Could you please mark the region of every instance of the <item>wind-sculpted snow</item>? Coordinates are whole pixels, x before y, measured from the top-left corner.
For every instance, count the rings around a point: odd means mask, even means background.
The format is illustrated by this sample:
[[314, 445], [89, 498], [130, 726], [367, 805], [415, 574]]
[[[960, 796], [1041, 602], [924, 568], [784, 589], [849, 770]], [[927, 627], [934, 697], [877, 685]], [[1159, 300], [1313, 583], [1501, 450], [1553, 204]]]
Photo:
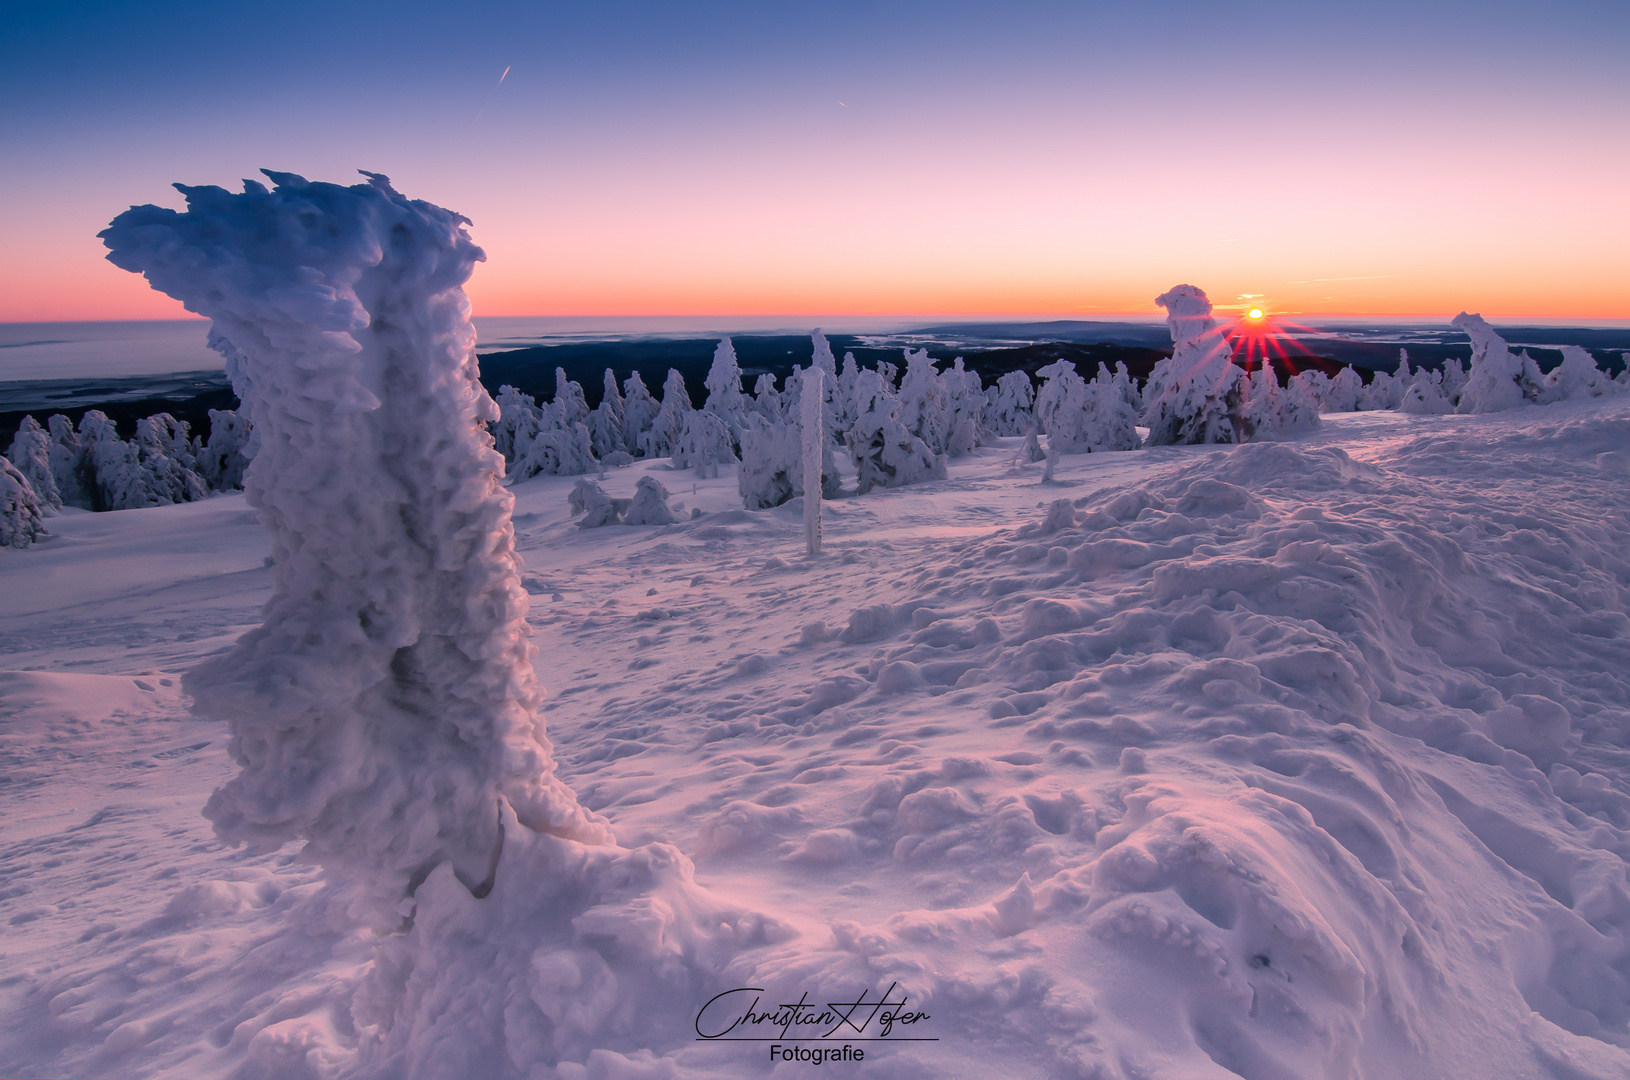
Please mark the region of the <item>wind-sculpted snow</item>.
[[402, 902], [434, 867], [446, 861], [470, 889], [489, 888], [502, 842], [500, 811], [506, 803], [530, 829], [597, 842], [610, 836], [554, 777], [524, 631], [525, 600], [513, 553], [512, 500], [499, 486], [502, 464], [483, 428], [498, 412], [477, 381], [469, 307], [461, 288], [481, 254], [457, 214], [398, 195], [381, 176], [349, 188], [271, 172], [274, 190], [248, 180], [241, 195], [210, 187], [182, 187], [189, 210], [133, 207], [103, 233], [113, 260], [208, 317], [260, 446], [244, 478], [249, 501], [273, 536], [274, 589], [262, 626], [189, 675], [187, 686], [201, 714], [227, 719], [241, 772], [212, 797], [207, 812], [224, 838], [272, 846], [298, 837], [335, 878], [357, 884], [379, 926], [405, 915]]

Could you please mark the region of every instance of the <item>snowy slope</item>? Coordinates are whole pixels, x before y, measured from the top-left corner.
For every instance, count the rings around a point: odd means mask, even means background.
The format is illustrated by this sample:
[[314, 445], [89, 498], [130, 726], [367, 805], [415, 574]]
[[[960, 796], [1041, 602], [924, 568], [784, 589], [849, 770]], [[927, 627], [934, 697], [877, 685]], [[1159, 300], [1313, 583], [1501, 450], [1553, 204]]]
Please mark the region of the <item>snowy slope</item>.
[[[697, 1042], [690, 1024], [709, 995], [739, 985], [833, 1000], [899, 985], [935, 1042], [866, 1044], [866, 1061], [825, 1067], [854, 1076], [1630, 1076], [1630, 846], [1630, 499], [1630, 405], [1610, 402], [1474, 417], [1347, 414], [1302, 442], [1069, 456], [1045, 485], [1038, 465], [1014, 465], [1018, 439], [953, 464], [949, 480], [826, 503], [823, 556], [804, 559], [801, 503], [745, 513], [730, 476], [705, 481], [642, 463], [603, 481], [620, 498], [648, 470], [700, 516], [669, 527], [578, 530], [566, 514], [571, 478], [540, 477], [517, 486], [515, 519], [560, 775], [632, 845], [664, 839], [695, 861], [697, 883], [720, 901], [762, 913], [773, 933], [724, 959], [696, 995], [600, 1026], [594, 1053], [566, 1057], [559, 1076], [801, 1075], [807, 1064], [771, 1064], [765, 1044]], [[54, 539], [0, 561], [0, 796], [0, 1071], [9, 1075], [302, 1077], [344, 1069], [368, 1006], [354, 997], [374, 945], [337, 914], [294, 849], [256, 855], [218, 845], [197, 810], [231, 769], [217, 725], [189, 717], [174, 676], [258, 621], [269, 545], [237, 496], [199, 504], [50, 519]], [[532, 1023], [525, 992], [469, 981], [514, 1032]], [[584, 988], [584, 1009], [616, 1016], [617, 989]]]

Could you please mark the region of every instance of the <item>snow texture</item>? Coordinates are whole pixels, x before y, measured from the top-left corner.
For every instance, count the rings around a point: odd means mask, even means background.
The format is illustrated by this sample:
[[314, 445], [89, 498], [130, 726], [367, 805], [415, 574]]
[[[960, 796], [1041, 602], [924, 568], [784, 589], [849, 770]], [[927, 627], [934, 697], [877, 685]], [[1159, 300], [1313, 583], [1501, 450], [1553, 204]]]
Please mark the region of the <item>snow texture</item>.
[[243, 193], [182, 185], [187, 212], [142, 205], [120, 215], [102, 235], [114, 261], [213, 321], [214, 333], [234, 347], [233, 381], [261, 444], [246, 478], [247, 497], [272, 535], [273, 591], [262, 622], [225, 656], [198, 666], [186, 682], [200, 715], [226, 719], [241, 772], [214, 794], [205, 812], [224, 839], [272, 847], [297, 838], [332, 877], [355, 885], [368, 918], [389, 927], [409, 910], [402, 903], [437, 866], [447, 866], [468, 890], [490, 889], [503, 839], [501, 818], [511, 811], [528, 829], [600, 843], [610, 834], [556, 778], [530, 663], [508, 495], [498, 486], [503, 465], [483, 427], [499, 413], [477, 381], [469, 307], [461, 287], [481, 254], [454, 213], [401, 196], [379, 175], [350, 188], [268, 171], [274, 189], [246, 180]]

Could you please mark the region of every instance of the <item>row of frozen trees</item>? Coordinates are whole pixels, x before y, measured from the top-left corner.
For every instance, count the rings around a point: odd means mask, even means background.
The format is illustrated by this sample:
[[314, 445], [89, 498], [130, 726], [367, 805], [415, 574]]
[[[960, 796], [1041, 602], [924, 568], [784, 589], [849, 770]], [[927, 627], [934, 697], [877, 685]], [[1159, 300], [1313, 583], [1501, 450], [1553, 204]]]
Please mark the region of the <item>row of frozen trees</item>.
[[[1480, 316], [1461, 314], [1452, 323], [1473, 340], [1470, 369], [1455, 360], [1439, 369], [1412, 368], [1405, 353], [1395, 373], [1375, 373], [1368, 384], [1350, 367], [1331, 378], [1316, 370], [1297, 374], [1281, 387], [1269, 368], [1240, 369], [1202, 291], [1181, 285], [1156, 300], [1167, 309], [1174, 350], [1141, 386], [1120, 364], [1085, 379], [1068, 360], [1041, 368], [1039, 386], [1023, 371], [1008, 372], [989, 387], [959, 359], [943, 370], [924, 350], [905, 350], [903, 369], [888, 362], [863, 370], [848, 353], [839, 366], [824, 335], [815, 331], [812, 366], [822, 369], [824, 430], [822, 497], [838, 494], [837, 453], [850, 455], [860, 493], [944, 476], [946, 463], [998, 438], [1024, 437], [1027, 457], [1136, 449], [1145, 426], [1148, 444], [1229, 443], [1289, 437], [1317, 426], [1320, 413], [1387, 409], [1421, 414], [1480, 413], [1630, 390], [1630, 372], [1611, 380], [1585, 349], [1566, 345], [1562, 364], [1546, 374], [1526, 352], [1515, 353]], [[729, 338], [720, 342], [706, 380], [706, 403], [696, 409], [681, 374], [670, 369], [658, 400], [636, 371], [620, 384], [607, 369], [602, 400], [591, 410], [582, 387], [557, 368], [554, 399], [541, 404], [511, 387], [501, 388], [493, 434], [512, 481], [540, 474], [584, 475], [641, 458], [661, 458], [705, 476], [736, 465], [741, 494], [748, 509], [771, 507], [803, 494], [801, 404], [804, 369], [796, 368], [781, 388], [765, 373], [748, 394]], [[65, 504], [100, 510], [169, 504], [239, 487], [250, 450], [248, 423], [235, 413], [211, 411], [210, 439], [189, 438], [186, 426], [163, 414], [140, 421], [134, 441], [125, 442], [102, 412], [87, 412], [76, 431], [66, 416], [52, 416], [48, 431], [26, 418], [0, 471], [0, 546], [23, 546], [41, 533], [43, 517]], [[670, 519], [659, 482], [652, 480], [631, 502], [610, 499], [590, 481], [574, 496], [587, 521], [660, 523]]]
[[234, 411], [211, 410], [209, 439], [190, 437], [189, 426], [164, 413], [138, 420], [134, 440], [122, 440], [113, 421], [98, 409], [85, 412], [76, 428], [66, 415], [52, 415], [44, 428], [30, 416], [24, 418], [5, 457], [0, 459], [0, 547], [23, 547], [45, 533], [43, 519], [67, 506], [99, 511], [167, 505], [206, 498], [212, 491], [242, 489], [244, 470], [251, 454], [249, 423]]
[[[1085, 379], [1068, 360], [1039, 369], [1040, 386], [1024, 371], [1008, 372], [989, 387], [959, 359], [943, 370], [922, 349], [904, 351], [904, 370], [888, 362], [862, 370], [847, 353], [840, 368], [824, 335], [815, 331], [812, 365], [821, 369], [827, 442], [822, 485], [825, 498], [837, 493], [836, 452], [851, 455], [859, 493], [941, 477], [947, 462], [999, 438], [1026, 437], [1025, 452], [1033, 462], [1047, 456], [1133, 449], [1143, 444], [1138, 427], [1148, 428], [1147, 444], [1232, 443], [1290, 437], [1318, 426], [1320, 413], [1389, 409], [1414, 413], [1485, 412], [1630, 389], [1630, 373], [1613, 382], [1581, 347], [1565, 346], [1563, 364], [1546, 376], [1527, 353], [1515, 354], [1480, 316], [1461, 314], [1452, 323], [1473, 338], [1471, 370], [1454, 361], [1440, 369], [1411, 368], [1406, 352], [1396, 373], [1376, 372], [1368, 384], [1350, 367], [1332, 378], [1317, 370], [1298, 373], [1282, 387], [1268, 366], [1248, 372], [1237, 365], [1203, 291], [1185, 284], [1156, 299], [1167, 311], [1174, 349], [1140, 386], [1121, 364]], [[706, 403], [695, 409], [681, 373], [670, 369], [658, 402], [636, 372], [620, 385], [608, 368], [601, 403], [591, 410], [581, 387], [557, 368], [555, 400], [542, 404], [508, 386], [500, 390], [496, 441], [516, 480], [541, 473], [581, 475], [638, 458], [669, 458], [674, 469], [694, 468], [703, 477], [737, 461], [740, 490], [748, 509], [771, 507], [802, 494], [800, 406], [805, 369], [796, 368], [779, 391], [768, 373], [746, 394], [735, 351], [728, 337], [719, 343], [706, 382]], [[574, 503], [601, 508], [586, 519], [602, 525], [623, 519], [591, 481], [579, 486]]]

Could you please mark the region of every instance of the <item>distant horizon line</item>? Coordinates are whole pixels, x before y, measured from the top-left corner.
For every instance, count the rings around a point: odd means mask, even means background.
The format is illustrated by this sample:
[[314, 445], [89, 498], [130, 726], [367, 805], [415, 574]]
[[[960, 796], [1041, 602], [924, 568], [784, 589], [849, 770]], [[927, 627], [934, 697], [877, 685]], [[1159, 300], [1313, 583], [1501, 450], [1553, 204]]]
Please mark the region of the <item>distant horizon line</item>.
[[[1063, 313], [1052, 312], [858, 313], [827, 313], [817, 314], [799, 313], [773, 314], [723, 313], [681, 314], [476, 314], [472, 320], [515, 319], [537, 319], [585, 321], [736, 320], [750, 321], [799, 320], [819, 329], [823, 320], [866, 321], [1044, 322], [1055, 321], [1099, 322], [1116, 321], [1159, 324], [1166, 321], [1163, 314], [1144, 312]], [[1630, 327], [1630, 317], [1597, 317], [1526, 314], [1492, 314], [1476, 312], [1492, 323], [1520, 323], [1525, 325], [1587, 327]], [[1270, 316], [1293, 317], [1321, 323], [1347, 319], [1371, 321], [1398, 321], [1447, 324], [1454, 316], [1437, 313], [1319, 313], [1289, 311], [1270, 312]], [[0, 326], [101, 325], [179, 323], [203, 323], [211, 320], [203, 316], [175, 316], [158, 318], [53, 319], [0, 320]], [[1220, 316], [1227, 316], [1228, 308], [1220, 305], [1214, 311]]]

